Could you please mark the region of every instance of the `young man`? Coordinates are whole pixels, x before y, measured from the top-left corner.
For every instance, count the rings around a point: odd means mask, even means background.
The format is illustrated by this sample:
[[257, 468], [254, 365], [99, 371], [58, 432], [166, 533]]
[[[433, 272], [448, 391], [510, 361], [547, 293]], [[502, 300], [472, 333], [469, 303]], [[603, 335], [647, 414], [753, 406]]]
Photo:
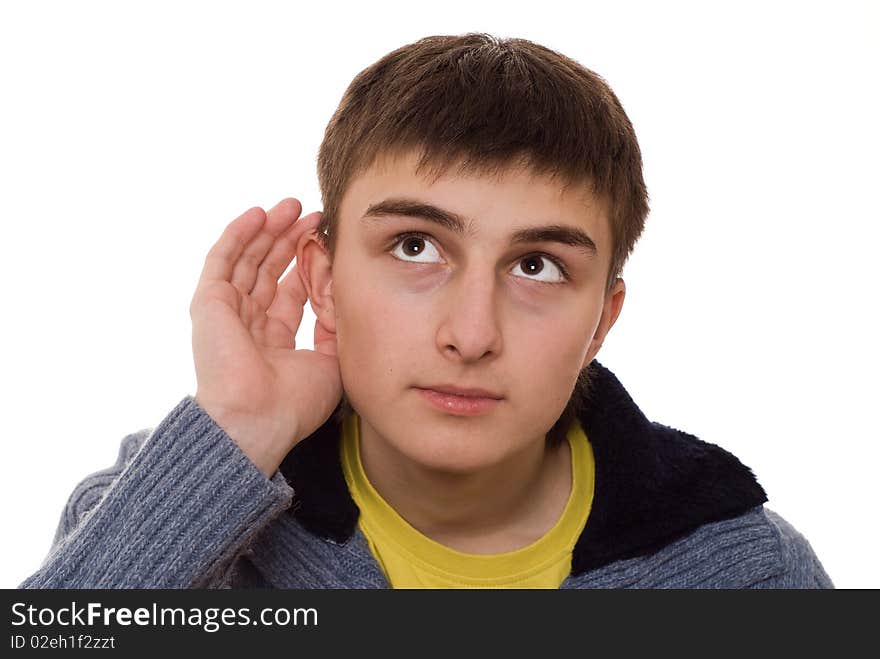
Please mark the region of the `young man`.
[[[191, 307], [198, 393], [186, 397], [157, 427], [124, 438], [117, 464], [82, 481], [68, 501], [51, 554], [22, 587], [263, 587], [286, 588], [385, 587], [635, 587], [808, 588], [833, 586], [807, 541], [779, 516], [762, 506], [767, 496], [748, 468], [723, 449], [645, 418], [617, 379], [594, 359], [621, 311], [626, 288], [619, 274], [642, 230], [648, 208], [637, 138], [618, 100], [602, 79], [571, 60], [531, 42], [472, 35], [427, 38], [392, 52], [354, 78], [327, 129], [317, 161], [325, 211], [302, 216], [298, 200], [285, 199], [267, 213], [253, 208], [231, 223], [208, 255]], [[294, 339], [307, 300], [316, 314], [315, 350], [294, 350]]]

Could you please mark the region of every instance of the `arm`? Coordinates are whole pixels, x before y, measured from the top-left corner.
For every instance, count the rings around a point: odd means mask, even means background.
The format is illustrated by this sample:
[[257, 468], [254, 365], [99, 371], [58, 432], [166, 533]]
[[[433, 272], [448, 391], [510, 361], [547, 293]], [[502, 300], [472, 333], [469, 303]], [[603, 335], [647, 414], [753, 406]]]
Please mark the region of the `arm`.
[[295, 340], [309, 292], [296, 264], [284, 275], [301, 245], [316, 241], [320, 212], [301, 217], [302, 205], [290, 197], [266, 212], [254, 207], [231, 222], [208, 253], [189, 311], [193, 322], [192, 348], [198, 388], [195, 397], [187, 396], [154, 431], [127, 437], [115, 467], [87, 478], [75, 490], [65, 510], [52, 549], [38, 571], [21, 584], [21, 588], [185, 588], [253, 583], [256, 576], [239, 557], [262, 529], [292, 503], [293, 492], [277, 469], [290, 450], [327, 420], [343, 396], [333, 323], [315, 325], [315, 350], [296, 349]]
[[18, 587], [23, 588], [193, 588], [226, 586], [236, 558], [270, 521], [291, 505], [293, 491], [278, 471], [269, 480], [215, 421], [188, 395], [152, 432], [144, 431], [124, 438], [116, 464], [83, 480], [75, 489], [65, 507], [52, 548], [40, 568]]

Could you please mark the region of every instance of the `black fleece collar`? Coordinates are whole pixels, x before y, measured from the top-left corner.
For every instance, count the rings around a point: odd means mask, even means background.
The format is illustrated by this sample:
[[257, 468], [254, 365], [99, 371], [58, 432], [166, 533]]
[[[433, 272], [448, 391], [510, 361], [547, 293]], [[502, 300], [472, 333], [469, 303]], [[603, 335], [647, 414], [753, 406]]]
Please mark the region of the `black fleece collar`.
[[[585, 410], [579, 418], [592, 447], [595, 459], [595, 492], [591, 510], [584, 529], [572, 553], [572, 576], [616, 561], [653, 553], [705, 524], [735, 517], [767, 501], [766, 495], [749, 468], [727, 451], [677, 429], [647, 420], [612, 372], [594, 360], [590, 365], [593, 380]], [[346, 485], [339, 457], [339, 415], [334, 413], [324, 425], [294, 448], [279, 468], [295, 492], [294, 504], [289, 510], [308, 531], [338, 543], [346, 542], [355, 530], [359, 513]]]

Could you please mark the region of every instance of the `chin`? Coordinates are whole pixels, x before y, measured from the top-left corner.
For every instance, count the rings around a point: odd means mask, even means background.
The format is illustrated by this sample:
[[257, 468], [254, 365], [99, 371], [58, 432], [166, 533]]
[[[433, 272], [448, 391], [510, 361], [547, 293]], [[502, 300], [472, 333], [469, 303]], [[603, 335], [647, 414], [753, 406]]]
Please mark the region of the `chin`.
[[473, 473], [494, 466], [503, 460], [504, 456], [496, 451], [487, 450], [489, 439], [482, 440], [472, 432], [469, 437], [460, 433], [453, 439], [444, 438], [441, 433], [433, 436], [426, 434], [420, 435], [418, 444], [412, 444], [413, 436], [408, 437], [405, 443], [396, 447], [406, 458], [425, 469], [453, 474]]
[[[373, 400], [361, 409], [383, 410], [377, 415], [372, 415], [378, 423], [371, 426], [378, 435], [385, 438], [385, 444], [407, 461], [426, 469], [453, 474], [473, 473], [496, 465], [504, 461], [511, 449], [509, 437], [502, 428], [502, 419], [495, 413], [476, 416], [458, 416], [436, 411], [426, 406], [423, 401], [413, 398], [401, 405], [400, 401]], [[358, 412], [363, 424], [366, 415]], [[381, 432], [384, 425], [386, 433]]]

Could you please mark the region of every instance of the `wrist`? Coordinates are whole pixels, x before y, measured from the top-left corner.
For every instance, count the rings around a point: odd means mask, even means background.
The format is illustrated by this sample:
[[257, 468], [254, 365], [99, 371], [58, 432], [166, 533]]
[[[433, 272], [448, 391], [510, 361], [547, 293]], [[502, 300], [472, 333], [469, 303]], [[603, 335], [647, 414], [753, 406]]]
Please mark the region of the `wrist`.
[[237, 413], [203, 401], [197, 395], [194, 400], [232, 440], [251, 462], [269, 479], [273, 476], [286, 456], [295, 444], [296, 432], [289, 424], [280, 424], [270, 415], [255, 415]]

